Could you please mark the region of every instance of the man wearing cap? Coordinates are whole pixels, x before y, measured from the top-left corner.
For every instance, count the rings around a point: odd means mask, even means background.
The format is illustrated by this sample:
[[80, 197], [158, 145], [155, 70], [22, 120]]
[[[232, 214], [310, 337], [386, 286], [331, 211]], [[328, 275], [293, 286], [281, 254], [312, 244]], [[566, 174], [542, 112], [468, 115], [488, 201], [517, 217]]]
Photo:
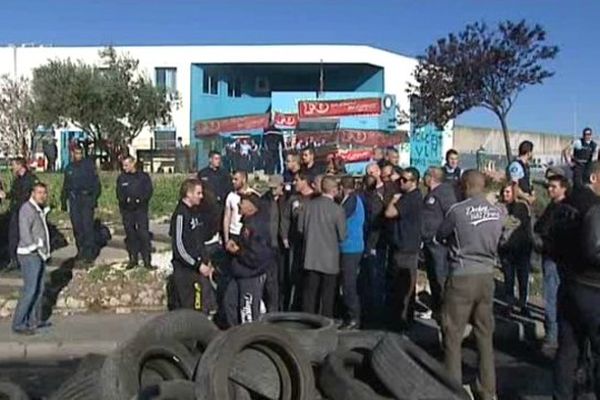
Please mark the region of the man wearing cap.
[[280, 302], [280, 272], [283, 268], [283, 247], [279, 230], [282, 210], [284, 206], [283, 179], [280, 175], [273, 175], [269, 177], [268, 185], [270, 190], [263, 195], [263, 200], [265, 207], [269, 214], [270, 240], [271, 248], [274, 254], [275, 262], [273, 267], [267, 271], [267, 279], [265, 285], [265, 296], [267, 312], [279, 311], [281, 307]]
[[271, 238], [268, 214], [261, 203], [262, 201], [257, 194], [242, 194], [240, 208], [243, 220], [243, 225], [238, 242], [230, 239], [226, 244], [226, 250], [233, 256], [228, 272], [233, 278], [228, 287], [224, 302], [227, 325], [232, 326], [252, 322], [258, 319], [265, 280], [267, 271], [271, 268], [274, 261], [271, 246]]

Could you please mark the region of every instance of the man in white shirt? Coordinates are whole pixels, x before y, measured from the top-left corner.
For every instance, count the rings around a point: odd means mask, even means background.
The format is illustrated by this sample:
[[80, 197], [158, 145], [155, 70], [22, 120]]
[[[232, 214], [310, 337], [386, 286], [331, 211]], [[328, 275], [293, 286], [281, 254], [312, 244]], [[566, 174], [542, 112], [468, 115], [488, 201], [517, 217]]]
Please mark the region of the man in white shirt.
[[223, 223], [224, 243], [226, 243], [230, 240], [236, 240], [239, 236], [242, 229], [241, 215], [239, 207], [241, 200], [241, 195], [252, 192], [257, 193], [248, 187], [248, 174], [244, 171], [236, 171], [233, 175], [232, 181], [234, 190], [227, 195], [225, 202], [225, 206]]

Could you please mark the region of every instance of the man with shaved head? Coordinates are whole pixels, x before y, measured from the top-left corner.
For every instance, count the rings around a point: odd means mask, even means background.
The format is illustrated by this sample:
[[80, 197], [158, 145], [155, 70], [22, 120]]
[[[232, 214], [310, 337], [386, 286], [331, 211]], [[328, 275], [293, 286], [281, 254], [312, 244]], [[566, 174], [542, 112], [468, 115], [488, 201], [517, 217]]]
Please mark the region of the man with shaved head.
[[436, 235], [436, 241], [448, 243], [449, 249], [449, 274], [444, 293], [441, 318], [445, 352], [445, 362], [447, 370], [457, 381], [462, 383], [461, 351], [464, 329], [468, 323], [472, 323], [479, 354], [479, 368], [478, 381], [474, 390], [481, 399], [496, 399], [496, 382], [494, 366], [493, 341], [494, 322], [493, 311], [494, 280], [493, 271], [498, 261], [498, 244], [502, 233], [505, 211], [489, 202], [485, 196], [485, 176], [477, 170], [467, 170], [461, 179], [465, 200], [456, 204], [450, 208]]
[[432, 166], [427, 169], [424, 178], [424, 183], [428, 190], [428, 194], [424, 198], [423, 212], [422, 237], [424, 245], [423, 249], [427, 274], [430, 285], [432, 298], [431, 308], [433, 312], [435, 319], [439, 321], [439, 315], [443, 290], [448, 273], [447, 268], [447, 247], [433, 240], [437, 231], [442, 223], [446, 214], [452, 205], [457, 202], [455, 188], [452, 183], [445, 182], [445, 173], [442, 168]]

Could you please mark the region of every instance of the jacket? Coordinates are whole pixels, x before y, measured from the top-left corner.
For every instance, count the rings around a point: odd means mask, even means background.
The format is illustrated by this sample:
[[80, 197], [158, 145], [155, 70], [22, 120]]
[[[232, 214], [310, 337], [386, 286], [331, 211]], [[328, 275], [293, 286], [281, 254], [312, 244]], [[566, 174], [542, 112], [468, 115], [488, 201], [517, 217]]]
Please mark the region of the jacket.
[[19, 211], [19, 216], [18, 220], [19, 228], [19, 238], [17, 254], [21, 255], [38, 254], [44, 260], [49, 259], [51, 251], [50, 244], [50, 238], [46, 220], [46, 216], [49, 211], [48, 208], [42, 209], [33, 200], [29, 200], [22, 205]]
[[233, 189], [231, 175], [223, 168], [214, 169], [210, 167], [206, 167], [198, 172], [198, 177], [203, 183], [205, 188], [213, 193], [216, 197], [217, 202], [222, 205], [224, 204], [226, 197]]
[[365, 235], [366, 239], [365, 241], [366, 251], [370, 253], [372, 251], [376, 249], [380, 240], [381, 233], [384, 227], [384, 220], [385, 222], [384, 213], [385, 205], [383, 199], [383, 195], [376, 190], [369, 190], [363, 194], [363, 197], [366, 211], [364, 229], [365, 227]]
[[457, 202], [455, 189], [452, 183], [442, 183], [425, 196], [424, 201], [422, 215], [422, 228], [421, 232], [423, 241], [430, 242], [435, 236], [439, 227], [442, 223], [446, 214], [452, 205]]
[[14, 212], [19, 212], [21, 206], [29, 200], [33, 187], [39, 180], [38, 180], [37, 176], [27, 169], [26, 171], [22, 176], [18, 176], [13, 180], [11, 188], [8, 196], [10, 200], [10, 209]]
[[415, 189], [407, 193], [403, 193], [399, 200], [395, 205], [398, 211], [398, 217], [392, 220], [393, 225], [392, 236], [392, 245], [395, 251], [415, 254], [419, 252], [422, 242], [421, 237], [422, 221], [423, 199], [422, 195], [419, 189]]
[[148, 205], [153, 193], [152, 181], [147, 173], [141, 171], [137, 171], [133, 173], [121, 173], [117, 179], [116, 190], [116, 195], [119, 203], [119, 207], [123, 210], [147, 209]]
[[436, 238], [438, 242], [447, 241], [449, 245], [449, 264], [450, 274], [455, 276], [479, 274], [492, 274], [498, 259], [498, 245], [502, 232], [506, 211], [502, 208], [492, 205], [482, 196], [469, 198], [451, 207], [437, 233]]
[[281, 196], [275, 199], [271, 191], [264, 193], [263, 198], [267, 207], [268, 205], [269, 222], [271, 242], [270, 243], [272, 248], [278, 248], [280, 244], [280, 227], [281, 215], [283, 211], [284, 203], [284, 198], [285, 197]]
[[96, 200], [100, 196], [101, 190], [101, 185], [93, 161], [87, 158], [77, 162], [72, 162], [65, 168], [63, 186], [61, 196], [61, 202], [64, 208], [66, 208], [66, 203], [69, 197], [82, 195], [89, 196]]
[[271, 246], [271, 236], [267, 213], [260, 211], [257, 214], [243, 218], [243, 227], [240, 234], [239, 243], [240, 250], [234, 256], [231, 263], [230, 272], [233, 277], [238, 278], [249, 278], [259, 276], [265, 273], [274, 264], [274, 255]]
[[201, 213], [199, 208], [190, 208], [181, 200], [177, 206], [171, 218], [170, 225], [169, 234], [171, 238], [172, 250], [172, 261], [175, 266], [181, 266], [196, 269], [200, 264], [209, 262], [208, 256], [204, 244], [205, 243], [208, 229], [206, 220]]
[[302, 241], [302, 236], [299, 231], [299, 223], [301, 222], [302, 214], [306, 205], [315, 195], [304, 196], [299, 193], [290, 196], [285, 203], [283, 207], [280, 223], [280, 233], [282, 240], [288, 240], [292, 243], [297, 243]]
[[342, 206], [344, 210], [346, 219], [346, 229], [347, 233], [346, 237], [340, 245], [341, 254], [361, 254], [364, 250], [364, 235], [365, 213], [365, 209], [363, 201], [357, 194], [354, 193], [349, 196], [344, 198], [342, 202]]

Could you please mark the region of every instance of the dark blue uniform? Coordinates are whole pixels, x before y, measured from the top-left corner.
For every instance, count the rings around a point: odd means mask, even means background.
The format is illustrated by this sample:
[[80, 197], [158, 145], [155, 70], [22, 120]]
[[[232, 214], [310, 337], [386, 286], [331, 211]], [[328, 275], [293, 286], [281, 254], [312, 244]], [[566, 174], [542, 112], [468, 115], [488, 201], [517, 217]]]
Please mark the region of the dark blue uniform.
[[447, 247], [433, 240], [443, 221], [446, 214], [450, 207], [457, 202], [456, 193], [453, 183], [449, 182], [441, 184], [431, 191], [425, 197], [422, 212], [422, 228], [421, 232], [424, 246], [424, 252], [426, 268], [432, 294], [432, 309], [436, 313], [440, 311], [441, 303], [443, 295], [443, 290], [448, 273], [447, 259], [448, 253]]
[[224, 300], [225, 313], [228, 325], [232, 326], [257, 320], [260, 312], [260, 304], [267, 271], [273, 267], [274, 257], [271, 245], [271, 237], [268, 213], [260, 212], [252, 216], [246, 217], [242, 220], [244, 225], [240, 235], [239, 244], [240, 249], [232, 259], [229, 271], [234, 280], [229, 285]]
[[233, 189], [231, 175], [223, 168], [214, 169], [210, 167], [206, 167], [198, 172], [198, 177], [202, 182], [205, 188], [214, 194], [219, 205], [223, 208], [226, 197]]
[[21, 176], [16, 176], [12, 183], [10, 191], [8, 195], [10, 202], [10, 220], [8, 236], [9, 234], [9, 253], [12, 261], [16, 263], [17, 258], [16, 255], [19, 239], [19, 231], [18, 216], [20, 208], [25, 202], [29, 200], [34, 185], [38, 182], [38, 177], [28, 170]]
[[145, 172], [138, 171], [131, 173], [124, 173], [120, 174], [117, 180], [116, 193], [126, 236], [125, 241], [131, 266], [137, 265], [138, 261], [138, 255], [141, 254], [144, 266], [150, 267], [151, 263], [151, 248], [149, 226], [148, 207], [153, 191], [152, 183], [149, 175]]
[[80, 161], [73, 161], [66, 168], [64, 172], [64, 180], [61, 198], [62, 208], [64, 209], [68, 208], [75, 238], [78, 253], [76, 257], [91, 262], [95, 258], [97, 249], [96, 248], [94, 230], [94, 210], [97, 204], [97, 200], [100, 195], [101, 187], [94, 163], [91, 159], [83, 159]]
[[592, 161], [593, 157], [597, 150], [597, 144], [593, 140], [587, 143], [584, 139], [580, 139], [574, 142], [573, 157], [573, 178], [575, 186], [580, 186], [588, 183], [589, 179], [589, 167]]

